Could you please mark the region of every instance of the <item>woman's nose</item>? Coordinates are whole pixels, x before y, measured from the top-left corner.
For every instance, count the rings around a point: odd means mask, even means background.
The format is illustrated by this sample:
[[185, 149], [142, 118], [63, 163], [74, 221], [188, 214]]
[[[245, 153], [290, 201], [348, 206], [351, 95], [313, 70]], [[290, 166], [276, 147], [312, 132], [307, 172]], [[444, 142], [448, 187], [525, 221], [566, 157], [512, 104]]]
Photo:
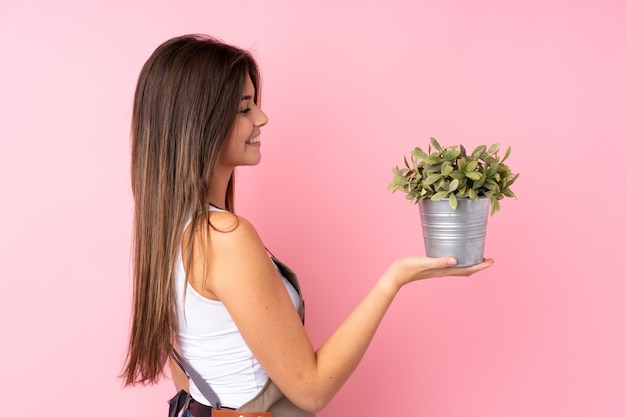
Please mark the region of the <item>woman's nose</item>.
[[266, 114], [258, 107], [257, 108], [257, 113], [255, 117], [255, 126], [263, 126], [267, 124], [268, 122], [268, 118]]

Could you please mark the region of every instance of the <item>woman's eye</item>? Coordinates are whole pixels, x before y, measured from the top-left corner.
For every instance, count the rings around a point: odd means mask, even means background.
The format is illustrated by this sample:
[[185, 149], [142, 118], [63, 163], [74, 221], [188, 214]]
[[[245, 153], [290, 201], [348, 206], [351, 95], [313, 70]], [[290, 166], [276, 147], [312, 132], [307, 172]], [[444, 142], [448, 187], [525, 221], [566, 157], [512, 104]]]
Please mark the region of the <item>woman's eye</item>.
[[240, 110], [241, 115], [242, 114], [246, 114], [250, 112], [251, 110], [251, 108], [247, 108]]

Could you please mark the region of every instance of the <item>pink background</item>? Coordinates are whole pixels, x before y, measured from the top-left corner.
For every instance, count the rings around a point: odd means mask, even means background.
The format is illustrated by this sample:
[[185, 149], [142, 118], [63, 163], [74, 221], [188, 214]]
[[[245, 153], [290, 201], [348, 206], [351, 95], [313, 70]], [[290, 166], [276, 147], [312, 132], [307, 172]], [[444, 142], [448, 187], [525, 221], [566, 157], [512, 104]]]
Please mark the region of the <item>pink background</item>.
[[154, 387], [123, 389], [117, 376], [122, 367], [128, 330], [130, 295], [129, 258], [132, 201], [129, 183], [129, 124], [132, 94], [140, 66], [159, 43], [172, 36], [194, 32], [210, 33], [255, 52], [264, 73], [263, 105], [271, 120], [263, 132], [263, 164], [239, 170], [238, 210], [254, 222], [269, 247], [299, 273], [307, 298], [309, 332], [318, 346], [350, 311], [392, 260], [401, 255], [424, 253], [417, 208], [385, 190], [393, 167], [416, 145], [425, 146], [431, 134], [445, 145], [464, 143], [467, 147], [499, 141], [514, 148], [509, 165], [522, 174], [514, 189], [520, 200], [503, 200], [502, 211], [490, 220], [486, 253], [497, 260], [493, 269], [470, 279], [447, 278], [419, 283], [403, 290], [389, 312], [362, 365], [321, 416], [588, 416], [626, 416], [626, 289], [624, 267], [626, 241], [624, 166], [626, 151], [626, 5], [622, 0], [438, 1], [68, 1], [1, 1], [0, 6], [0, 274], [2, 415], [32, 415], [43, 408], [48, 416], [164, 416], [172, 387], [168, 380]]

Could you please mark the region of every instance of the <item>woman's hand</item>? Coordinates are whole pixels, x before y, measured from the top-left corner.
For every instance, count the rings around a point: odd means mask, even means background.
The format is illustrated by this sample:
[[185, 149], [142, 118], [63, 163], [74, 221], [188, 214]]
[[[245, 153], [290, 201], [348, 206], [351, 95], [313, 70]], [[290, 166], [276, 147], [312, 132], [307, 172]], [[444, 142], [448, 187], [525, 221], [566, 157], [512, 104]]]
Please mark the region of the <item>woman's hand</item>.
[[396, 290], [411, 282], [423, 279], [448, 276], [469, 276], [479, 271], [486, 269], [493, 265], [494, 259], [484, 259], [483, 262], [473, 266], [461, 267], [456, 267], [457, 262], [455, 258], [451, 257], [434, 258], [414, 256], [412, 257], [407, 257], [396, 260], [388, 269], [383, 276], [383, 278], [389, 280]]

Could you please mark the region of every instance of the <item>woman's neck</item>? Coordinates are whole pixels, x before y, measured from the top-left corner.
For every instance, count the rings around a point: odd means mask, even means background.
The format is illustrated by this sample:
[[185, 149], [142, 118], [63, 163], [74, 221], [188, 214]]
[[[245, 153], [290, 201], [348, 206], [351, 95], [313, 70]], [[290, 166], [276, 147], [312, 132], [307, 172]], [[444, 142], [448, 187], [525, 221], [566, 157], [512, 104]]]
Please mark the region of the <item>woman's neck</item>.
[[225, 169], [218, 166], [218, 167], [209, 185], [209, 203], [219, 208], [225, 209], [226, 205], [226, 193], [228, 186], [230, 180], [234, 169]]

